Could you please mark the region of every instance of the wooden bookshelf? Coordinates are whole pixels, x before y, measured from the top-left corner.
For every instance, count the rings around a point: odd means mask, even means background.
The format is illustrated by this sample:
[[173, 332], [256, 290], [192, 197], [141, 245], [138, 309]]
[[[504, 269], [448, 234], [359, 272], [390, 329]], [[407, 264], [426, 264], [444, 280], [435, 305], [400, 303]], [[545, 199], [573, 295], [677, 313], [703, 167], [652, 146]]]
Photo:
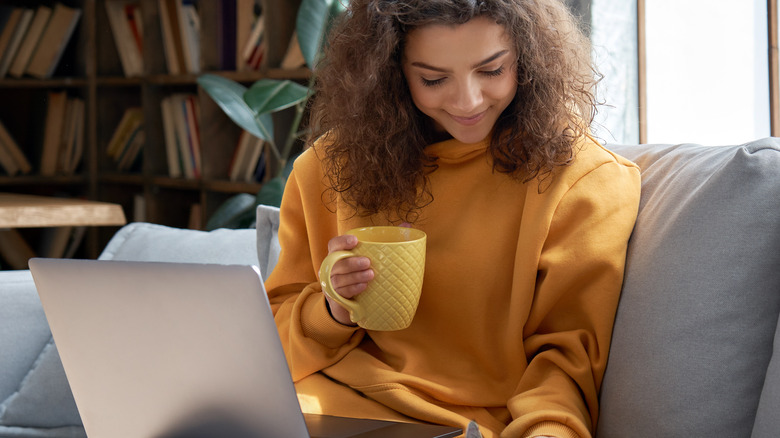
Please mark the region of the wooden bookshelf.
[[[66, 196], [120, 204], [129, 222], [138, 219], [175, 227], [186, 227], [192, 223], [191, 212], [197, 215], [195, 223], [204, 224], [222, 202], [236, 193], [255, 193], [262, 184], [228, 181], [228, 170], [234, 149], [241, 131], [197, 85], [198, 74], [215, 73], [249, 85], [260, 78], [291, 79], [305, 83], [310, 75], [308, 69], [283, 70], [278, 67], [288, 46], [300, 0], [260, 0], [266, 24], [267, 49], [261, 69], [254, 71], [224, 71], [219, 69], [219, 0], [194, 1], [200, 22], [200, 73], [168, 74], [160, 22], [160, 0], [138, 0], [143, 26], [143, 74], [125, 78], [122, 62], [115, 43], [106, 8], [107, 0], [0, 0], [0, 4], [33, 8], [42, 5], [52, 7], [57, 3], [82, 10], [82, 15], [52, 77], [47, 79], [5, 77], [0, 79], [0, 118], [33, 165], [33, 171], [25, 175], [8, 176], [0, 172], [0, 189], [5, 192], [51, 196]], [[69, 96], [77, 96], [85, 101], [84, 156], [74, 175], [39, 175], [41, 133], [44, 124], [47, 96], [52, 91], [66, 91]], [[172, 178], [168, 172], [161, 104], [162, 99], [173, 93], [189, 93], [195, 95], [199, 108], [201, 175], [198, 179]], [[143, 111], [145, 135], [139, 164], [130, 170], [119, 171], [105, 149], [125, 111], [130, 106], [140, 107]], [[90, 229], [79, 256], [95, 258], [119, 226]]]

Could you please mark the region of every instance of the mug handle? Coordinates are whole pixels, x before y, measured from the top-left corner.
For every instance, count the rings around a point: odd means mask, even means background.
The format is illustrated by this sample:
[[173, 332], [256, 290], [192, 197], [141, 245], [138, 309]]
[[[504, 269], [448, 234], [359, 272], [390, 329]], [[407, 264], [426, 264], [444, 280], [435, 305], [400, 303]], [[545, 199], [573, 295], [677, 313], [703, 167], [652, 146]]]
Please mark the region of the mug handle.
[[338, 261], [344, 258], [356, 256], [352, 251], [342, 250], [332, 252], [326, 256], [321, 265], [319, 273], [320, 284], [324, 293], [348, 310], [350, 314], [350, 319], [355, 323], [361, 319], [362, 317], [359, 305], [354, 301], [346, 298], [335, 292], [331, 279], [331, 272], [334, 264]]

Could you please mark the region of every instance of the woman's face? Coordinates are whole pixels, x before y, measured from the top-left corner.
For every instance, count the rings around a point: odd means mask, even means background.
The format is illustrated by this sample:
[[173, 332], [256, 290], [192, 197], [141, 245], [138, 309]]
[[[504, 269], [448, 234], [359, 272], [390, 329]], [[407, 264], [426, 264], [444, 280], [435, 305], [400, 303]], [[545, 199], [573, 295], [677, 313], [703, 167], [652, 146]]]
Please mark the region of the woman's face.
[[485, 17], [477, 17], [461, 25], [430, 25], [415, 29], [408, 34], [403, 59], [403, 71], [414, 102], [418, 109], [433, 120], [437, 129], [447, 132], [454, 138], [465, 143], [476, 143], [488, 136], [499, 116], [512, 100], [517, 90], [515, 53], [503, 27]]

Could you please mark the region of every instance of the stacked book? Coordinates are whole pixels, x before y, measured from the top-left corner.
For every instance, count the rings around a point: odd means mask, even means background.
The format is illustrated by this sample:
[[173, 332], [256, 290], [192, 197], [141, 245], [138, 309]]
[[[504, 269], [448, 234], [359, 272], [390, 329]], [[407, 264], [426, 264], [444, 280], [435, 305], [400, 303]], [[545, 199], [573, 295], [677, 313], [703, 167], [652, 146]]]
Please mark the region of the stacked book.
[[69, 7], [57, 2], [53, 7], [41, 5], [34, 9], [25, 7], [0, 6], [0, 78], [8, 75], [18, 78], [27, 75], [43, 79], [51, 77], [56, 69], [63, 53], [76, 28], [82, 13], [81, 9]]
[[40, 166], [40, 175], [45, 176], [51, 176], [59, 174], [71, 175], [75, 173], [82, 159], [84, 152], [84, 140], [85, 104], [83, 99], [79, 97], [69, 97], [65, 91], [48, 91]]
[[200, 21], [197, 10], [192, 0], [158, 0], [164, 53], [167, 69], [170, 74], [195, 74], [200, 72]]
[[218, 19], [218, 30], [217, 34], [219, 58], [220, 62], [219, 69], [230, 71], [234, 70], [239, 71], [259, 70], [263, 63], [267, 43], [261, 0], [219, 0]]
[[187, 179], [196, 179], [201, 177], [201, 167], [199, 115], [200, 109], [196, 94], [188, 93], [176, 93], [162, 99], [161, 106], [165, 143], [169, 176], [174, 178], [183, 177]]
[[145, 141], [145, 136], [143, 112], [140, 107], [131, 107], [126, 109], [112, 136], [109, 141], [106, 151], [107, 156], [112, 159], [116, 166], [117, 170], [124, 171], [135, 169], [140, 161], [141, 154]]
[[232, 157], [229, 169], [229, 180], [243, 182], [263, 182], [268, 174], [267, 169], [268, 164], [270, 164], [268, 160], [265, 142], [246, 131], [242, 131]]

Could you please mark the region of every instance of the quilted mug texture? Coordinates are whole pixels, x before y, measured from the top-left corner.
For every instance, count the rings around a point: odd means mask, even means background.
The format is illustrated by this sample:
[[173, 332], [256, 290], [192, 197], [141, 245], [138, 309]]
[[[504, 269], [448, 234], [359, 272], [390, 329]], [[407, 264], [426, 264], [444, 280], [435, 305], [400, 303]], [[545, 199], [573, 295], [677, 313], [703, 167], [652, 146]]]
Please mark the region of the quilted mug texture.
[[[359, 244], [350, 251], [337, 251], [328, 255], [321, 265], [320, 280], [324, 292], [349, 310], [352, 321], [365, 329], [385, 331], [399, 330], [407, 327], [411, 324], [418, 306], [424, 276], [426, 249], [426, 236], [423, 231], [409, 228], [388, 226], [359, 228], [346, 232], [359, 238]], [[375, 274], [374, 279], [368, 283], [367, 289], [352, 299], [346, 299], [335, 292], [330, 279], [330, 272], [334, 263], [344, 257], [365, 256], [371, 260], [371, 266]]]

